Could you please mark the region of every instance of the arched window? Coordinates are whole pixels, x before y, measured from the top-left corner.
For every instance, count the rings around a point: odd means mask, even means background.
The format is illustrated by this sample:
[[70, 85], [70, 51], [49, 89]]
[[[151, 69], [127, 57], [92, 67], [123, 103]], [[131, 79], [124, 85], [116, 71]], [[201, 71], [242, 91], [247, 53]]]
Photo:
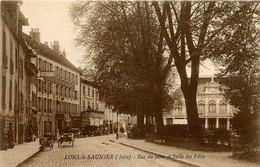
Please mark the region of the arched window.
[[204, 101], [200, 101], [198, 104], [198, 112], [201, 113], [205, 113], [205, 102]]
[[214, 101], [210, 101], [209, 104], [209, 113], [216, 113], [216, 102]]
[[220, 105], [220, 113], [227, 113], [227, 105], [226, 101], [221, 101], [219, 105]]

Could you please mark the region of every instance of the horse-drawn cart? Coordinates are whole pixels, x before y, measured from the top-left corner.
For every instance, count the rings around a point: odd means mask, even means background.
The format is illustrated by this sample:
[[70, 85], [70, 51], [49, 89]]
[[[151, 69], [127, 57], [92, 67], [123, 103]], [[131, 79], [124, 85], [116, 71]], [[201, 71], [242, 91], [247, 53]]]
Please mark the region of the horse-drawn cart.
[[39, 141], [40, 146], [40, 150], [42, 151], [46, 148], [44, 147], [49, 147], [51, 151], [53, 148], [53, 136], [50, 134], [46, 134], [42, 136]]
[[74, 137], [73, 133], [65, 133], [58, 135], [58, 141], [57, 139], [58, 143], [58, 147], [60, 147], [64, 144], [62, 143], [66, 143], [67, 145], [67, 143], [71, 144], [72, 148], [73, 147], [74, 141]]

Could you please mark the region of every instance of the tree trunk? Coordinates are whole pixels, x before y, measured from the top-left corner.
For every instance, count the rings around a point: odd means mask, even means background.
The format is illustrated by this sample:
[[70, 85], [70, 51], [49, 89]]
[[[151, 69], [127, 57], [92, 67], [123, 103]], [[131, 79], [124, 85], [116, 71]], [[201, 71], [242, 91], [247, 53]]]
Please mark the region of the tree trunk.
[[160, 133], [162, 130], [164, 126], [163, 122], [162, 107], [162, 99], [163, 101], [162, 96], [163, 96], [162, 93], [163, 93], [161, 84], [159, 82], [157, 87], [156, 85], [157, 90], [156, 90], [154, 107], [155, 111], [155, 117], [157, 129], [157, 133], [158, 132]]
[[146, 125], [150, 125], [151, 124], [150, 119], [150, 118], [149, 114], [146, 114]]
[[201, 129], [199, 121], [197, 106], [196, 97], [196, 92], [190, 91], [189, 92], [183, 91], [185, 92], [184, 95], [186, 107], [187, 116], [188, 124], [188, 130], [189, 138], [200, 138], [201, 136]]
[[139, 126], [143, 126], [144, 124], [144, 114], [143, 113], [139, 113], [138, 115], [137, 113], [137, 124], [138, 128]]
[[200, 61], [199, 56], [197, 56], [192, 59], [191, 64], [191, 77], [189, 82], [186, 71], [186, 66], [184, 62], [179, 62], [181, 63], [177, 64], [177, 69], [181, 79], [181, 90], [182, 90], [185, 101], [187, 118], [188, 122], [188, 130], [189, 138], [200, 138], [201, 136], [201, 129], [199, 121], [197, 105], [197, 101], [196, 99], [198, 82], [199, 72], [199, 65]]
[[160, 111], [156, 112], [155, 118], [156, 120], [157, 132], [160, 132], [158, 133], [162, 132], [163, 126], [164, 128], [163, 121], [162, 112], [158, 112]]

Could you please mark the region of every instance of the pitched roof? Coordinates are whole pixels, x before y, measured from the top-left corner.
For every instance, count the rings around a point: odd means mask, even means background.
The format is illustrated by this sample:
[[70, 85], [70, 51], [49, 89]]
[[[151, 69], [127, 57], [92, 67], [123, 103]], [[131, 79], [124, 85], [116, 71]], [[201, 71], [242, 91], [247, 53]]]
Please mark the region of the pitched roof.
[[61, 55], [58, 54], [53, 51], [52, 49], [41, 43], [39, 43], [37, 42], [28, 35], [24, 33], [23, 34], [23, 38], [29, 46], [36, 50], [44, 56], [50, 59], [67, 67], [80, 73], [82, 72], [77, 68], [67, 59]]
[[86, 76], [82, 75], [81, 74], [80, 80], [81, 78], [81, 83], [84, 83], [92, 86], [96, 88], [98, 88], [96, 84], [92, 81], [89, 80], [89, 78], [88, 80]]

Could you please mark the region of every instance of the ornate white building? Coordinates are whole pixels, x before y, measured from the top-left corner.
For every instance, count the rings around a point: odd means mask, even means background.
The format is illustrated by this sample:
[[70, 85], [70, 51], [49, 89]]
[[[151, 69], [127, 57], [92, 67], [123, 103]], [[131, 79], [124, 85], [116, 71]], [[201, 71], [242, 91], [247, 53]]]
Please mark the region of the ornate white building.
[[[229, 104], [224, 96], [224, 92], [219, 82], [220, 80], [211, 75], [209, 76], [203, 76], [199, 78], [199, 81], [197, 95], [197, 103], [200, 122], [202, 127], [208, 129], [216, 128], [220, 128], [230, 130], [231, 126], [230, 121], [233, 117], [233, 113], [237, 111], [233, 106]], [[173, 110], [169, 112], [164, 114], [164, 125], [175, 124], [187, 124], [186, 108], [183, 96], [179, 101], [175, 102]]]

